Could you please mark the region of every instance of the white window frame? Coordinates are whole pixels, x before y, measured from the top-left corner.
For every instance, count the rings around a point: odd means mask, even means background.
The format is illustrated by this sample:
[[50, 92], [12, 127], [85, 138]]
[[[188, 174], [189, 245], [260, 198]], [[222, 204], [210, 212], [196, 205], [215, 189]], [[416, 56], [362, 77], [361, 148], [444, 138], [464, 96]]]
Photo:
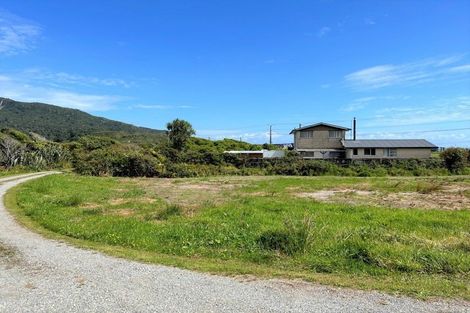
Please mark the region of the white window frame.
[[342, 131], [338, 130], [329, 130], [329, 138], [332, 139], [337, 139], [342, 138]]
[[386, 148], [384, 152], [384, 156], [385, 155], [389, 157], [397, 157], [398, 153], [397, 155], [397, 148]]
[[300, 131], [300, 133], [299, 137], [302, 139], [306, 139], [313, 138], [313, 130], [303, 130], [305, 131]]
[[[364, 148], [364, 155], [371, 156], [375, 156], [376, 154], [376, 149], [374, 148]], [[366, 153], [367, 149], [369, 153]]]

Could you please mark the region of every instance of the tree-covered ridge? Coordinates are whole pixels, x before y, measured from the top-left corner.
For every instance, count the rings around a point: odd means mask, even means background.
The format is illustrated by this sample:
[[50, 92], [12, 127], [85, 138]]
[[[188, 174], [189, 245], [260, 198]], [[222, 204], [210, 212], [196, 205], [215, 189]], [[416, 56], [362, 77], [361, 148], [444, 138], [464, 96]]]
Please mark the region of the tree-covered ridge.
[[16, 101], [5, 98], [0, 98], [0, 129], [5, 128], [12, 128], [20, 130], [27, 133], [35, 133], [53, 141], [68, 141], [77, 139], [82, 136], [87, 135], [102, 135], [108, 137], [114, 137], [119, 140], [125, 141], [144, 142], [154, 142], [160, 140], [166, 133], [162, 130], [157, 130], [135, 126], [128, 124], [99, 117], [94, 116], [76, 109], [72, 109], [41, 103], [29, 103]]

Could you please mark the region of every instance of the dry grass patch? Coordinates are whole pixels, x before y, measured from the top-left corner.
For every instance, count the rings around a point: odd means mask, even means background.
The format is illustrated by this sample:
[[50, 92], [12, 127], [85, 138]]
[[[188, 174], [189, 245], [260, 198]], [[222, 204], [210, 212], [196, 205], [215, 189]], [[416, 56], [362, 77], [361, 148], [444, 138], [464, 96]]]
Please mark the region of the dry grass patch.
[[411, 208], [428, 209], [451, 210], [457, 210], [470, 209], [470, 198], [468, 195], [470, 188], [466, 186], [446, 186], [434, 184], [426, 186], [422, 184], [417, 186], [417, 192], [393, 192], [373, 191], [350, 189], [321, 190], [313, 192], [299, 192], [292, 194], [296, 197], [303, 198], [309, 198], [320, 201], [335, 203], [345, 203], [359, 205], [369, 205], [396, 208]]
[[118, 209], [120, 210], [115, 210], [111, 213], [114, 215], [120, 216], [123, 217], [127, 217], [135, 215], [135, 211], [132, 209]]
[[223, 180], [219, 179], [200, 181], [202, 180], [162, 179], [139, 180], [138, 183], [146, 192], [164, 200], [167, 204], [179, 205], [183, 210], [183, 215], [190, 216], [194, 215], [199, 209], [208, 205], [213, 206], [219, 205], [225, 203], [228, 199], [228, 194], [232, 192], [243, 185], [243, 180]]

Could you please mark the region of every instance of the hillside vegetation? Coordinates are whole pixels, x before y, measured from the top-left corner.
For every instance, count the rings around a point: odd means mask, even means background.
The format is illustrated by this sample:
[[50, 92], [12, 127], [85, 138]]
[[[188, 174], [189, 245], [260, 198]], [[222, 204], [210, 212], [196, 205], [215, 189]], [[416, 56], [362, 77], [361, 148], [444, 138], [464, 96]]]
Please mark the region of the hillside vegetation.
[[94, 116], [76, 109], [72, 109], [41, 103], [29, 103], [16, 101], [4, 98], [0, 98], [0, 129], [5, 128], [13, 128], [28, 133], [33, 132], [53, 141], [65, 141], [74, 140], [85, 135], [98, 135], [112, 137], [122, 141], [143, 142], [157, 142], [166, 136], [164, 130], [155, 130], [147, 128], [139, 127], [124, 123]]
[[0, 168], [10, 169], [16, 166], [26, 166], [33, 170], [68, 167], [83, 175], [105, 176], [152, 177], [196, 177], [220, 175], [275, 175], [308, 176], [330, 175], [343, 176], [416, 176], [462, 174], [469, 174], [470, 154], [468, 149], [448, 149], [440, 154], [440, 158], [424, 159], [356, 161], [341, 165], [322, 160], [304, 160], [294, 151], [288, 151], [285, 158], [277, 159], [248, 160], [240, 156], [224, 153], [228, 150], [246, 150], [277, 149], [276, 145], [256, 145], [231, 139], [211, 140], [194, 137], [194, 130], [189, 122], [177, 119], [167, 125], [168, 133], [134, 126], [93, 116], [83, 112], [39, 103], [23, 103], [0, 98], [0, 159]]

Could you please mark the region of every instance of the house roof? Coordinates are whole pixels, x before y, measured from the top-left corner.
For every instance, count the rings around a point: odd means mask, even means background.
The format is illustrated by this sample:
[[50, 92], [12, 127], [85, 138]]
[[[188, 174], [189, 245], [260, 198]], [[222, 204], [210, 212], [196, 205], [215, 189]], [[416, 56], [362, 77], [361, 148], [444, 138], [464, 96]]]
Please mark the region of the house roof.
[[342, 140], [342, 143], [345, 148], [436, 148], [438, 147], [426, 140], [422, 139], [369, 139], [365, 140]]
[[261, 154], [265, 151], [263, 150], [230, 150], [228, 151], [224, 151], [224, 153], [233, 154]]
[[290, 134], [294, 133], [294, 132], [303, 130], [319, 126], [325, 126], [342, 130], [350, 130], [350, 128], [344, 127], [337, 125], [326, 123], [321, 122], [319, 123], [313, 124], [302, 127], [296, 128], [291, 131]]

